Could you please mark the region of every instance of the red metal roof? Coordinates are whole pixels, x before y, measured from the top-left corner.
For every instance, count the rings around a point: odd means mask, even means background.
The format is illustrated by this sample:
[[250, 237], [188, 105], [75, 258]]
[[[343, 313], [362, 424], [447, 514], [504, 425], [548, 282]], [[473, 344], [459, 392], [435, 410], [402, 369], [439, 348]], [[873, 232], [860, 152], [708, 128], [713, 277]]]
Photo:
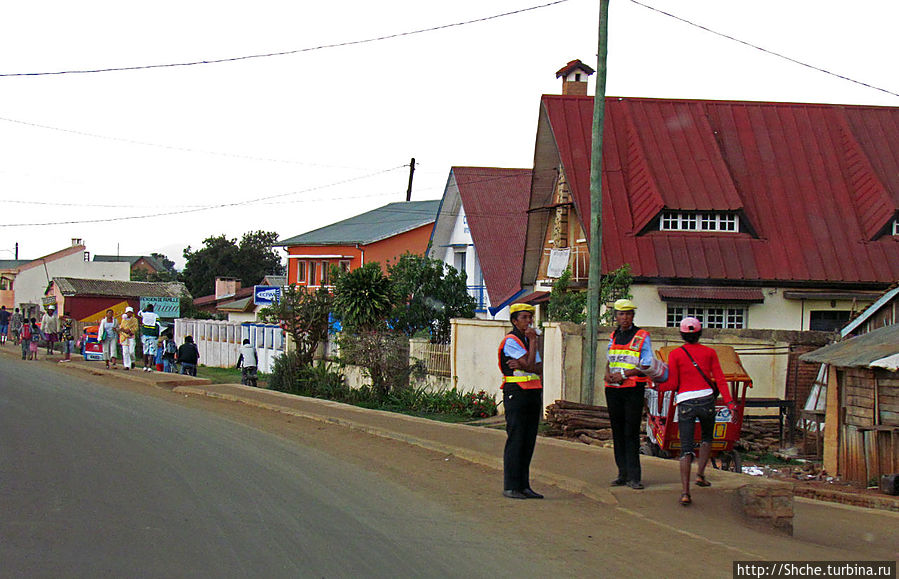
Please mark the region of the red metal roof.
[[527, 222], [527, 213], [532, 171], [527, 169], [472, 167], [452, 167], [452, 173], [457, 185], [483, 274], [491, 305], [498, 306], [510, 298], [521, 289], [522, 266]]
[[[608, 272], [628, 262], [635, 276], [644, 278], [865, 283], [884, 283], [899, 280], [899, 239], [881, 235], [899, 212], [899, 108], [864, 106], [620, 98], [607, 97], [603, 159], [603, 269]], [[589, 221], [589, 175], [593, 97], [544, 95], [542, 105], [582, 223]], [[737, 211], [741, 218], [741, 233], [653, 232], [652, 222], [664, 208], [675, 210]], [[538, 165], [535, 172], [552, 170]]]

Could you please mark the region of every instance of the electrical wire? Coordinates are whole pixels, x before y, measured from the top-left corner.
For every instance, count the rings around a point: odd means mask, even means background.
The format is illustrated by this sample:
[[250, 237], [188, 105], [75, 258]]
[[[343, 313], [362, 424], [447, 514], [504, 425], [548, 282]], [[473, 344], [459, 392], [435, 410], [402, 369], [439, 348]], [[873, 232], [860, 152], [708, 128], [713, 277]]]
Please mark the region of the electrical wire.
[[245, 60], [283, 56], [327, 49], [365, 44], [442, 30], [450, 28], [488, 21], [549, 7], [567, 2], [570, 0], [555, 0], [547, 3], [484, 17], [425, 28], [357, 40], [322, 45], [286, 51], [187, 62], [91, 69], [22, 73], [0, 73], [0, 77], [28, 77], [73, 74], [86, 74], [168, 68], [235, 62]]
[[407, 164], [369, 174], [339, 181], [332, 183], [291, 192], [266, 196], [240, 201], [173, 211], [156, 213], [149, 215], [138, 215], [82, 220], [73, 220], [53, 222], [23, 223], [16, 223], [0, 224], [0, 228], [50, 226], [59, 225], [112, 222], [155, 218], [193, 213], [254, 204], [272, 199], [328, 188], [372, 177], [407, 167]]
[[899, 97], [898, 93], [863, 82], [851, 78], [798, 60], [782, 54], [769, 50], [727, 34], [721, 33], [707, 27], [670, 13], [641, 2], [638, 0], [629, 0], [635, 4], [650, 10], [677, 20], [689, 25], [726, 39], [739, 43], [762, 52], [819, 72], [856, 84], [894, 96]]

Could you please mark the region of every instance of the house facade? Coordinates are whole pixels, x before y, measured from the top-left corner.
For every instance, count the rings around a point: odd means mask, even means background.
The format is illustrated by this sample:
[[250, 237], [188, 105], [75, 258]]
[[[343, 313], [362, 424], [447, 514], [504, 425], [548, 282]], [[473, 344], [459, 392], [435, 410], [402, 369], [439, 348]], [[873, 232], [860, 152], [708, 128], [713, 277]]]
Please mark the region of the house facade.
[[[673, 327], [684, 315], [696, 316], [711, 328], [835, 331], [873, 302], [899, 275], [899, 108], [837, 105], [623, 98], [606, 98], [602, 183], [602, 267], [605, 274], [627, 263], [635, 280], [630, 290], [639, 306], [639, 325]], [[588, 240], [584, 225], [590, 216], [590, 162], [593, 97], [570, 95], [543, 95], [539, 114], [522, 283], [533, 283], [538, 290], [548, 290], [566, 267], [571, 268], [573, 284], [587, 286]]]
[[17, 267], [12, 281], [15, 305], [30, 315], [35, 315], [48, 304], [53, 303], [53, 296], [47, 294], [47, 290], [54, 277], [67, 277], [114, 281], [130, 281], [130, 266], [126, 263], [90, 262], [90, 255], [81, 239], [73, 239], [70, 247], [30, 261]]
[[452, 167], [429, 242], [428, 257], [441, 260], [458, 271], [466, 273], [469, 293], [476, 301], [476, 316], [485, 319], [509, 319], [508, 307], [513, 300], [525, 293], [521, 285], [521, 267], [527, 218], [526, 212], [530, 189], [531, 171], [527, 169], [476, 167]]
[[128, 263], [132, 274], [143, 274], [147, 275], [159, 273], [167, 271], [164, 265], [156, 258], [152, 256], [129, 256], [107, 255], [93, 255], [93, 261], [98, 262], [121, 262]]
[[280, 241], [275, 245], [284, 247], [287, 253], [287, 283], [312, 288], [331, 285], [331, 267], [346, 271], [355, 269], [369, 262], [378, 262], [386, 273], [387, 263], [394, 261], [407, 252], [423, 255], [426, 251], [440, 202], [436, 200], [393, 203], [327, 226]]
[[147, 303], [154, 303], [155, 311], [164, 319], [174, 319], [180, 316], [180, 299], [191, 297], [185, 286], [182, 282], [147, 282], [60, 277], [54, 277], [46, 295], [57, 305], [57, 310], [61, 315], [70, 317], [83, 325], [97, 322], [105, 316], [105, 312], [111, 308], [117, 317], [122, 315], [126, 307], [132, 307], [137, 312]]

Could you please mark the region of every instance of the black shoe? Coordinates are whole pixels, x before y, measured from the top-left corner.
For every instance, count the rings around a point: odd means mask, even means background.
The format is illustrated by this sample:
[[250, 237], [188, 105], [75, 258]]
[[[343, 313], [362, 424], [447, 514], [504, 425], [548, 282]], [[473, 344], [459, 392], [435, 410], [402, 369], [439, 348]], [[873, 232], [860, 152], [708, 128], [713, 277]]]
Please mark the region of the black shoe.
[[521, 491], [528, 499], [543, 499], [544, 495], [536, 492], [529, 488], [526, 488]]
[[644, 484], [640, 481], [629, 481], [626, 483], [629, 488], [636, 490], [640, 490], [644, 489]]
[[503, 490], [503, 496], [507, 498], [516, 499], [525, 499], [530, 498], [526, 494], [521, 491], [515, 490]]
[[623, 486], [627, 484], [627, 480], [621, 477], [619, 477], [611, 481], [610, 486]]

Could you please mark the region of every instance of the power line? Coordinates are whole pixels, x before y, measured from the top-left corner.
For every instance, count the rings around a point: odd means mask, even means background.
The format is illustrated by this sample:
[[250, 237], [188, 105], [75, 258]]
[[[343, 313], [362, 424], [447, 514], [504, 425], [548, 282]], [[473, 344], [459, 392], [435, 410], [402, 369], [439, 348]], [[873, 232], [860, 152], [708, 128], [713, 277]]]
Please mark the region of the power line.
[[108, 218], [35, 223], [14, 223], [0, 224], [0, 227], [10, 228], [15, 227], [29, 227], [110, 222], [146, 219], [186, 214], [253, 204], [268, 200], [331, 187], [376, 176], [406, 167], [406, 164], [373, 173], [328, 184], [291, 192], [265, 196], [247, 200], [166, 212], [157, 213], [149, 215], [137, 215]]
[[230, 153], [198, 149], [155, 143], [99, 134], [47, 125], [5, 117], [0, 117], [0, 121], [49, 130], [57, 131], [76, 135], [137, 145], [160, 148], [168, 150], [211, 155], [255, 161], [260, 161], [316, 167], [346, 169], [362, 169], [357, 167], [311, 163], [307, 163], [296, 161]]
[[179, 67], [225, 63], [253, 59], [283, 56], [327, 49], [365, 44], [425, 33], [487, 21], [549, 7], [563, 3], [570, 0], [555, 0], [544, 4], [474, 19], [403, 32], [385, 35], [364, 39], [322, 45], [286, 51], [207, 60], [173, 63], [92, 69], [55, 71], [48, 72], [14, 73], [0, 74], [1, 77], [45, 76], [71, 74], [84, 74], [127, 71]]
[[769, 50], [737, 38], [711, 29], [707, 27], [638, 1], [639, 0], [629, 0], [633, 3], [653, 11], [677, 20], [710, 33], [733, 41], [804, 67], [853, 83], [894, 96], [899, 97], [898, 93], [863, 82], [851, 78], [798, 60], [782, 54]]

